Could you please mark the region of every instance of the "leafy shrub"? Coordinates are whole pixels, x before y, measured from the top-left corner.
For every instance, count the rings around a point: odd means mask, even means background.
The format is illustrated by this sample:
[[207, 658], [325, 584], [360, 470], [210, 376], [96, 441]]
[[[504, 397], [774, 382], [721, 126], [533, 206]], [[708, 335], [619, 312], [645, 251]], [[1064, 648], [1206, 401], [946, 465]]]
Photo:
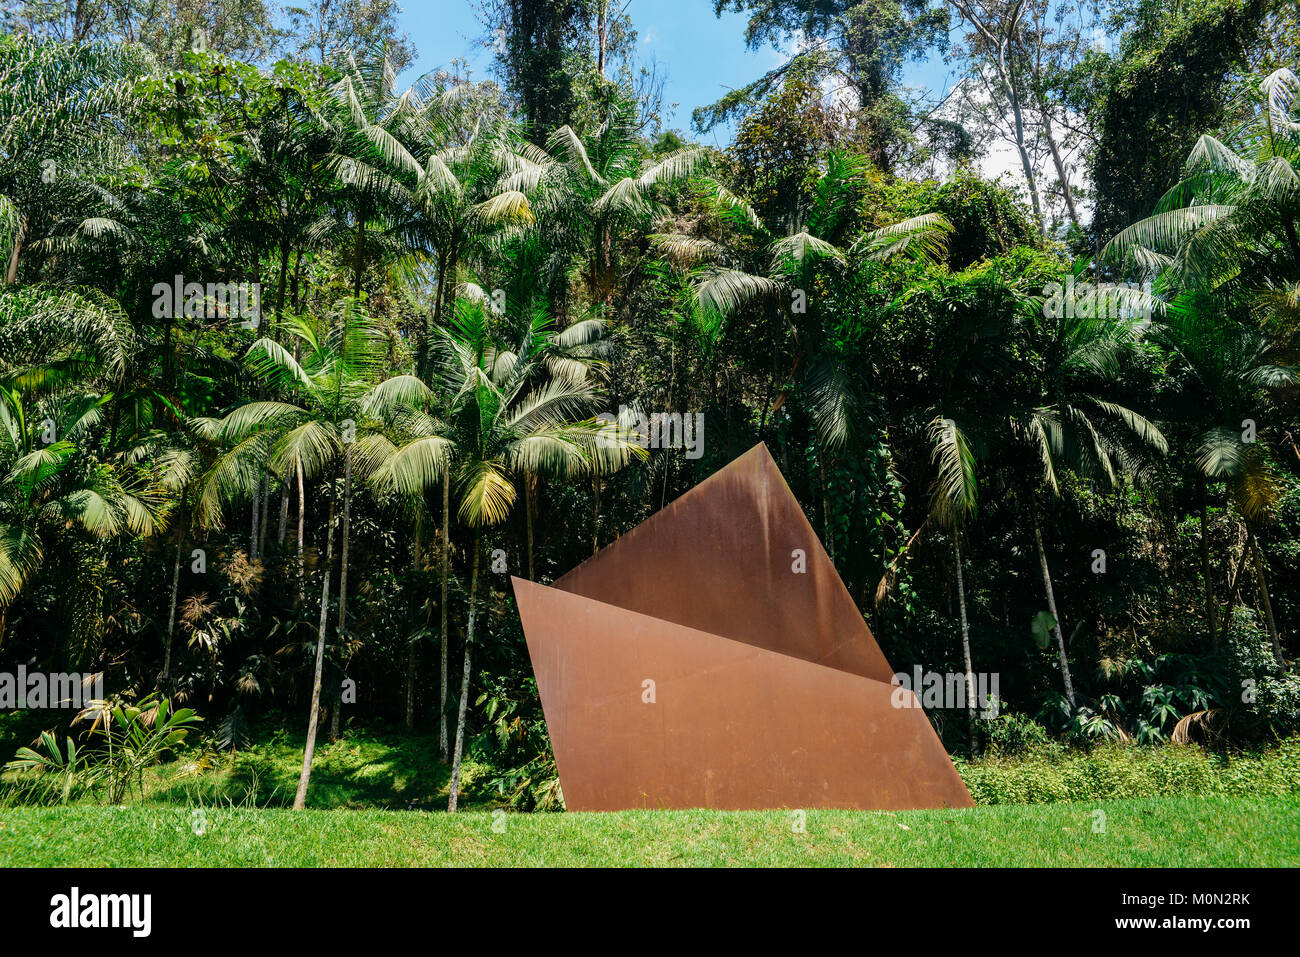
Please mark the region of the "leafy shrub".
[[1227, 756], [1208, 752], [1195, 745], [1167, 745], [1153, 748], [1107, 744], [1086, 752], [1063, 753], [1058, 749], [1017, 757], [990, 756], [978, 761], [958, 763], [958, 768], [977, 805], [1065, 802], [1201, 794], [1236, 796], [1262, 793], [1277, 795], [1300, 793], [1300, 737], [1286, 739], [1272, 749]]
[[10, 800], [37, 803], [66, 803], [74, 796], [104, 793], [109, 803], [119, 804], [133, 793], [143, 797], [143, 777], [146, 770], [183, 742], [190, 728], [202, 719], [189, 709], [172, 710], [168, 699], [150, 695], [133, 705], [97, 701], [79, 715], [92, 720], [87, 743], [79, 748], [69, 736], [65, 751], [51, 732], [42, 733], [38, 749], [21, 747], [3, 771], [15, 773]]
[[1028, 716], [1012, 713], [1004, 713], [982, 725], [988, 736], [987, 754], [998, 756], [1015, 756], [1033, 753], [1044, 756], [1051, 753], [1064, 751], [1063, 745], [1051, 738], [1046, 728]]
[[1300, 732], [1300, 675], [1283, 671], [1277, 664], [1270, 640], [1253, 609], [1235, 607], [1228, 633], [1227, 644], [1231, 670], [1237, 680], [1237, 687], [1232, 690], [1241, 697], [1247, 722], [1254, 727], [1260, 736], [1289, 736]]

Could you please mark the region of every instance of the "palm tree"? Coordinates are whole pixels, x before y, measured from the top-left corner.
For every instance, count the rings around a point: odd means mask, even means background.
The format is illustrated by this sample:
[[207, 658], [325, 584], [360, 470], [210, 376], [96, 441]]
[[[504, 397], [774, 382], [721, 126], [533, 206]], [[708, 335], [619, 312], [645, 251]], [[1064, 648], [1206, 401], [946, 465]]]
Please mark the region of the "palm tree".
[[[398, 375], [381, 384], [373, 394], [371, 414], [381, 417], [396, 443], [391, 453], [370, 477], [370, 484], [379, 494], [399, 496], [417, 512], [414, 560], [419, 567], [423, 510], [427, 493], [441, 487], [440, 574], [440, 636], [439, 735], [441, 756], [445, 763], [449, 756], [449, 740], [447, 732], [448, 604], [451, 547], [450, 538], [450, 496], [452, 477], [451, 465], [457, 454], [456, 437], [446, 420], [450, 396], [429, 385], [418, 375]], [[415, 658], [414, 643], [408, 657], [408, 713], [411, 706]]]
[[[1247, 528], [1247, 552], [1252, 553], [1275, 655], [1283, 660], [1253, 525], [1270, 508], [1274, 485], [1262, 448], [1242, 442], [1240, 421], [1269, 394], [1300, 383], [1300, 377], [1288, 360], [1296, 327], [1286, 324], [1292, 292], [1300, 278], [1300, 170], [1300, 81], [1290, 69], [1277, 69], [1260, 83], [1253, 115], [1223, 138], [1202, 134], [1184, 164], [1183, 179], [1167, 192], [1152, 215], [1122, 230], [1107, 244], [1105, 255], [1156, 276], [1185, 308], [1175, 311], [1154, 333], [1192, 370], [1213, 410], [1212, 426], [1202, 431], [1197, 461], [1200, 482], [1226, 480]], [[1208, 623], [1216, 645], [1215, 613], [1203, 490], [1202, 553]], [[1259, 323], [1246, 321], [1252, 310]]]
[[607, 305], [613, 296], [617, 278], [617, 243], [620, 235], [640, 235], [661, 213], [654, 199], [655, 188], [684, 182], [707, 163], [707, 151], [702, 148], [683, 148], [653, 159], [645, 160], [639, 138], [635, 102], [616, 90], [597, 129], [585, 135], [565, 124], [550, 136], [546, 151], [521, 144], [507, 162], [513, 171], [502, 181], [503, 188], [536, 195], [535, 204], [550, 261], [540, 270], [560, 292], [552, 298], [563, 298], [570, 264], [577, 264], [591, 304]]
[[441, 90], [427, 77], [420, 83], [420, 117], [428, 150], [412, 191], [408, 217], [399, 227], [407, 233], [410, 246], [431, 249], [436, 281], [432, 314], [420, 333], [416, 364], [417, 373], [427, 377], [430, 347], [457, 292], [458, 276], [462, 265], [483, 256], [495, 230], [522, 230], [536, 223], [526, 194], [507, 183], [532, 148], [509, 137], [496, 116], [468, 115], [477, 103], [460, 85]]
[[932, 461], [937, 467], [937, 475], [932, 487], [930, 513], [951, 535], [959, 603], [969, 728], [969, 742], [972, 753], [975, 749], [975, 691], [960, 541], [962, 526], [976, 512], [978, 491], [974, 456], [966, 437], [953, 419], [935, 416], [928, 428]]
[[[789, 329], [795, 345], [790, 378], [802, 367], [802, 380], [819, 437], [828, 448], [836, 449], [849, 440], [859, 402], [852, 386], [852, 378], [822, 330], [813, 291], [817, 270], [846, 262], [852, 255], [882, 262], [897, 257], [931, 260], [941, 253], [953, 228], [941, 214], [928, 213], [862, 233], [847, 251], [842, 247], [854, 226], [855, 195], [866, 172], [865, 160], [834, 151], [810, 194], [783, 223], [764, 223], [753, 206], [717, 182], [706, 181], [714, 214], [736, 237], [732, 244], [681, 234], [651, 235], [651, 243], [677, 267], [690, 270], [698, 323], [706, 338], [715, 341], [722, 335], [727, 319], [746, 307], [760, 306], [775, 313]], [[786, 400], [784, 391], [773, 404], [778, 407]]]
[[[1249, 554], [1265, 610], [1265, 620], [1278, 662], [1282, 662], [1282, 651], [1255, 530], [1281, 495], [1270, 461], [1268, 431], [1245, 440], [1242, 425], [1282, 391], [1300, 385], [1300, 370], [1289, 362], [1291, 351], [1287, 342], [1223, 314], [1211, 297], [1194, 294], [1185, 297], [1188, 307], [1174, 312], [1153, 329], [1153, 337], [1168, 348], [1199, 386], [1199, 395], [1194, 398], [1199, 435], [1195, 463], [1199, 482], [1225, 482], [1247, 532], [1244, 562]], [[1211, 629], [1215, 621], [1208, 561], [1203, 561]], [[1202, 548], [1207, 549], [1205, 520], [1202, 516]], [[1216, 631], [1211, 637], [1218, 644], [1221, 636]], [[1224, 626], [1231, 620], [1230, 607]]]
[[144, 535], [161, 528], [166, 513], [154, 484], [130, 464], [118, 466], [96, 460], [90, 447], [80, 445], [88, 430], [100, 423], [109, 398], [96, 387], [111, 387], [123, 377], [133, 345], [133, 334], [117, 302], [92, 290], [59, 290], [43, 285], [6, 288], [0, 295], [0, 462], [6, 463], [5, 496], [0, 501], [0, 638], [10, 607], [42, 565], [52, 540], [75, 529], [101, 539], [127, 532]]
[[[457, 300], [452, 327], [441, 331], [433, 359], [438, 393], [448, 398], [440, 422], [424, 413], [414, 419], [424, 431], [398, 447], [376, 474], [376, 481], [395, 490], [413, 493], [445, 480], [444, 489], [456, 490], [458, 520], [472, 531], [466, 636], [452, 762], [448, 811], [456, 811], [473, 651], [477, 636], [477, 597], [483, 529], [505, 522], [517, 496], [518, 485], [528, 474], [576, 475], [585, 471], [598, 429], [594, 419], [580, 417], [592, 409], [598, 399], [591, 385], [549, 375], [544, 359], [549, 323], [544, 317], [534, 317], [520, 343], [512, 349], [495, 341], [486, 308], [477, 297]], [[427, 405], [435, 392], [417, 379], [407, 383], [410, 397]]]
[[[1008, 437], [1012, 448], [1018, 449], [1026, 461], [1037, 462], [1041, 478], [1050, 495], [1060, 496], [1060, 472], [1066, 465], [1114, 486], [1143, 478], [1151, 455], [1166, 455], [1169, 444], [1160, 429], [1146, 417], [1106, 396], [1120, 372], [1124, 357], [1131, 351], [1139, 331], [1135, 322], [1113, 312], [1097, 317], [1062, 317], [1045, 325], [1048, 338], [1031, 381], [1037, 384], [1034, 393], [1023, 397], [1024, 404], [1011, 408]], [[1075, 694], [1041, 528], [1038, 494], [1032, 487], [1025, 495], [1058, 652], [1058, 659], [1067, 701], [1075, 707]]]
[[193, 520], [190, 495], [194, 494], [203, 472], [203, 461], [198, 450], [181, 445], [174, 445], [163, 450], [157, 458], [156, 464], [161, 473], [160, 487], [174, 498], [179, 498], [174, 519], [175, 550], [171, 576], [169, 610], [164, 642], [164, 662], [158, 677], [158, 690], [168, 694], [170, 685], [172, 656], [178, 601], [180, 570], [186, 537]]
[[24, 250], [51, 228], [60, 211], [83, 206], [97, 177], [129, 163], [128, 148], [118, 118], [129, 115], [138, 97], [135, 80], [149, 71], [144, 51], [133, 45], [82, 44], [48, 40], [21, 33], [7, 33], [0, 38], [0, 155], [6, 158], [0, 169], [0, 206], [6, 214], [4, 283], [16, 283]]
[[[277, 475], [297, 474], [301, 481], [324, 477], [343, 478], [339, 612], [339, 639], [345, 638], [350, 516], [354, 471], [365, 477], [393, 451], [392, 444], [366, 415], [376, 409], [385, 393], [375, 396], [386, 371], [388, 344], [377, 322], [360, 310], [354, 300], [346, 300], [324, 326], [296, 316], [285, 321], [287, 334], [298, 343], [301, 360], [273, 338], [261, 338], [250, 348], [245, 362], [253, 373], [273, 390], [286, 392], [293, 387], [301, 397], [300, 404], [274, 400], [256, 401], [237, 408], [220, 421], [199, 423], [201, 430], [231, 445], [217, 460], [199, 503], [204, 516], [218, 511], [221, 505], [248, 495], [268, 471]], [[303, 766], [294, 808], [304, 807], [310, 777], [319, 713], [334, 551], [334, 530], [337, 499], [331, 496], [325, 530], [326, 545], [311, 705]]]
[[1106, 309], [1100, 316], [1057, 315], [1002, 281], [995, 269], [952, 280], [956, 287], [944, 298], [982, 325], [980, 335], [962, 336], [954, 325], [953, 354], [946, 357], [940, 409], [955, 422], [953, 435], [937, 433], [949, 446], [947, 474], [952, 485], [961, 474], [955, 434], [964, 436], [964, 445], [1002, 466], [1008, 484], [1019, 491], [1032, 529], [1066, 697], [1075, 707], [1075, 694], [1042, 530], [1040, 486], [1051, 496], [1060, 495], [1060, 473], [1067, 467], [1112, 485], [1143, 479], [1151, 456], [1167, 452], [1167, 439], [1153, 422], [1112, 398], [1117, 378], [1141, 331], [1136, 319], [1125, 317], [1124, 309]]
[[356, 300], [361, 297], [365, 265], [376, 258], [402, 258], [414, 253], [397, 225], [413, 202], [412, 187], [423, 171], [410, 146], [421, 137], [420, 106], [412, 89], [397, 95], [395, 87], [396, 74], [388, 57], [382, 52], [359, 63], [350, 53], [344, 60], [342, 76], [329, 90], [335, 106], [334, 128], [338, 143], [325, 161], [340, 185], [341, 204], [315, 221], [307, 232], [313, 241], [351, 248], [352, 294]]
[[1200, 136], [1184, 165], [1183, 178], [1164, 195], [1153, 215], [1130, 225], [1110, 240], [1104, 251], [1105, 258], [1136, 264], [1144, 274], [1162, 273], [1175, 291], [1198, 289], [1212, 291], [1252, 282], [1259, 288], [1264, 277], [1290, 274], [1293, 280], [1300, 274], [1300, 237], [1296, 236], [1300, 213], [1297, 161], [1300, 156], [1300, 81], [1290, 69], [1278, 69], [1260, 83], [1258, 108], [1254, 116], [1224, 140], [1208, 134]]

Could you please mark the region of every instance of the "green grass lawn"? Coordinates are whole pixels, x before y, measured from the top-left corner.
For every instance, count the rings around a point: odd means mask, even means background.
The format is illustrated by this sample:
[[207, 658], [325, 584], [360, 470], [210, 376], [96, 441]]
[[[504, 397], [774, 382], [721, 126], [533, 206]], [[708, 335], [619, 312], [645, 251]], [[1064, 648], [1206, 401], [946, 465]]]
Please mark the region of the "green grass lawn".
[[[310, 810], [297, 813], [284, 809], [84, 806], [0, 809], [0, 865], [7, 866], [599, 866], [811, 865], [816, 866], [1300, 866], [1300, 801], [1294, 797], [1244, 798], [1200, 796], [1052, 805], [997, 806], [972, 809], [896, 812], [808, 811], [804, 833], [797, 833], [792, 812], [646, 812], [542, 814], [441, 813], [365, 810]], [[1093, 832], [1097, 809], [1105, 811], [1104, 832]]]

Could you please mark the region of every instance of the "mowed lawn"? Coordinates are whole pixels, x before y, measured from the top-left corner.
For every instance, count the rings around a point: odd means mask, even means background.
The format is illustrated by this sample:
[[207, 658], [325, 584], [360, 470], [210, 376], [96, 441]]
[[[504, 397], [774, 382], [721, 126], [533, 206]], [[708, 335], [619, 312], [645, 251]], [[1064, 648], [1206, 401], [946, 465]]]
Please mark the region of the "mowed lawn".
[[418, 811], [324, 810], [297, 812], [280, 809], [83, 806], [0, 810], [0, 866], [761, 866], [1300, 866], [1300, 800], [1289, 798], [1181, 797], [1051, 805], [995, 806], [972, 809], [895, 812], [810, 811], [794, 812], [643, 811], [614, 813], [516, 814], [473, 812], [456, 815]]

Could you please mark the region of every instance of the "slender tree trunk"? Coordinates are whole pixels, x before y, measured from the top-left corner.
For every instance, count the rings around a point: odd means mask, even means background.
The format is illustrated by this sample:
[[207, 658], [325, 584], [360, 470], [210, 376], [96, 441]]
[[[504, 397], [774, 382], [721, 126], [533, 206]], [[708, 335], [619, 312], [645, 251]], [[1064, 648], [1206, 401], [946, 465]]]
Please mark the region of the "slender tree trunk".
[[974, 681], [964, 585], [964, 578], [958, 528], [954, 525], [952, 534], [956, 571], [956, 578], [959, 603], [965, 673], [966, 697], [968, 716], [969, 743], [971, 754], [975, 753], [976, 742], [975, 738], [976, 716], [975, 686]]
[[251, 512], [250, 544], [249, 555], [250, 560], [256, 559], [258, 554], [258, 523], [260, 507], [261, 486], [260, 479], [254, 490]]
[[531, 476], [525, 476], [525, 500], [526, 522], [527, 548], [528, 576], [529, 581], [536, 581], [534, 565], [534, 520], [535, 498], [535, 478]]
[[[993, 41], [996, 52], [994, 67], [1012, 113], [1014, 142], [1022, 165], [1022, 171], [1026, 181], [1037, 226], [1041, 232], [1045, 231], [1045, 223], [1037, 190], [1036, 175], [1025, 143], [1025, 124], [1020, 90], [1015, 82], [1007, 56], [1008, 39], [999, 37]], [[992, 38], [987, 26], [977, 25], [988, 37]]]
[[1040, 100], [1040, 107], [1039, 112], [1043, 122], [1043, 131], [1057, 175], [1062, 185], [1062, 191], [1070, 220], [1076, 228], [1081, 228], [1068, 172], [1053, 130], [1051, 120], [1050, 107], [1045, 100]]
[[1076, 708], [1076, 703], [1059, 616], [1057, 611], [1051, 579], [1036, 509], [1031, 505], [1033, 527], [1049, 609], [1054, 622], [1053, 629], [1057, 641], [1059, 661], [1066, 696], [1071, 708]]
[[352, 463], [352, 452], [353, 446], [349, 445], [345, 457], [345, 473], [344, 500], [342, 521], [341, 570], [339, 594], [339, 610], [338, 629], [339, 641], [343, 642], [347, 634], [346, 619], [347, 587], [349, 548]]
[[[345, 456], [345, 470], [344, 503], [342, 521], [341, 563], [339, 598], [339, 614], [337, 631], [339, 647], [346, 647], [347, 625], [346, 615], [347, 595], [347, 584], [349, 564], [350, 513], [353, 444], [349, 444]], [[330, 740], [338, 740], [342, 703], [341, 695], [334, 702], [331, 714], [330, 731]]]
[[301, 302], [301, 291], [302, 287], [301, 283], [302, 271], [302, 248], [298, 247], [295, 251], [295, 261], [290, 291], [290, 298], [292, 306], [295, 312], [300, 308]]
[[1278, 631], [1276, 625], [1260, 549], [1252, 528], [1247, 526], [1248, 543], [1247, 547], [1251, 551], [1253, 563], [1265, 613], [1266, 624], [1277, 664], [1281, 669], [1285, 669], [1286, 665]]
[[1220, 638], [1217, 626], [1209, 543], [1210, 529], [1208, 523], [1208, 496], [1205, 482], [1203, 478], [1198, 481], [1201, 501], [1201, 552], [1207, 622], [1213, 647], [1217, 649], [1220, 645]]
[[417, 348], [417, 372], [422, 377], [427, 377], [429, 372], [428, 365], [429, 343], [436, 329], [440, 327], [446, 283], [446, 271], [449, 267], [448, 261], [449, 257], [439, 248], [437, 258], [437, 283], [435, 289], [434, 307], [430, 326], [423, 329]]
[[279, 328], [283, 321], [284, 304], [286, 292], [290, 249], [287, 239], [282, 239], [280, 253], [280, 260], [277, 289], [276, 312], [276, 319], [277, 327], [273, 334], [275, 341], [279, 342]]
[[334, 504], [331, 500], [327, 523], [327, 546], [323, 574], [322, 592], [314, 675], [310, 708], [310, 714], [302, 769], [293, 807], [296, 811], [304, 809], [307, 794], [318, 727], [326, 636], [331, 572], [332, 568]]
[[[405, 717], [405, 725], [409, 731], [414, 729], [414, 711], [415, 685], [417, 662], [417, 644], [413, 637], [408, 643], [408, 656], [406, 672]], [[418, 595], [419, 574], [422, 569], [421, 536], [423, 525], [422, 519], [417, 518], [415, 529], [413, 553], [413, 567], [417, 576], [416, 581]]]
[[443, 479], [441, 544], [442, 548], [440, 618], [440, 637], [441, 651], [439, 695], [439, 743], [441, 760], [446, 763], [449, 756], [449, 746], [447, 720], [448, 656], [448, 600], [450, 545], [449, 530], [450, 492], [450, 467]]
[[20, 257], [26, 239], [28, 220], [26, 216], [20, 214], [17, 231], [7, 267], [5, 280], [6, 284], [14, 284], [17, 280]]
[[605, 78], [605, 69], [608, 32], [608, 12], [609, 0], [597, 0], [597, 45], [598, 49], [597, 64], [598, 72], [602, 80]]
[[[1230, 631], [1233, 619], [1232, 611], [1238, 603], [1242, 580], [1246, 565], [1251, 556], [1251, 551], [1248, 538], [1242, 549], [1234, 567], [1230, 567], [1228, 580], [1225, 589], [1225, 614], [1220, 622], [1219, 637], [1220, 644], [1226, 640]], [[1231, 556], [1229, 556], [1229, 565], [1231, 566]]]
[[298, 498], [297, 533], [296, 547], [298, 570], [298, 603], [301, 608], [305, 601], [304, 586], [305, 562], [304, 553], [304, 530], [305, 508], [304, 476], [301, 461], [296, 466]]
[[593, 475], [593, 524], [592, 553], [594, 555], [598, 553], [599, 549], [598, 540], [601, 492], [600, 483], [600, 475], [597, 473]]
[[[1026, 147], [1023, 115], [1018, 92], [1008, 76], [1004, 75], [1002, 80], [1005, 93], [1008, 97], [1013, 112], [1015, 144], [1020, 158], [1030, 197], [1036, 223], [1041, 233], [1045, 232], [1046, 226], [1037, 189], [1036, 176]], [[999, 71], [1005, 70], [1005, 62]]]
[[282, 488], [277, 538], [277, 545], [283, 550], [286, 534], [290, 492], [292, 481], [290, 476], [286, 474]]
[[355, 247], [355, 269], [353, 291], [353, 298], [359, 302], [361, 293], [363, 271], [364, 239], [365, 219], [363, 214], [364, 202], [358, 205], [358, 214], [357, 233]]
[[161, 677], [161, 683], [166, 689], [170, 684], [170, 670], [178, 596], [179, 575], [184, 543], [183, 527], [184, 507], [184, 501], [182, 501], [181, 512], [181, 520], [178, 520], [176, 549], [173, 568], [169, 615], [164, 656], [164, 661]]
[[834, 565], [835, 559], [835, 545], [829, 520], [829, 497], [825, 469], [820, 450], [818, 448], [817, 459], [819, 481], [821, 488], [821, 500], [823, 515], [823, 537], [828, 556]]
[[258, 538], [258, 554], [264, 556], [266, 549], [266, 539], [269, 522], [269, 502], [271, 495], [270, 480], [268, 476], [262, 480], [262, 492], [260, 522]]
[[462, 679], [457, 718], [457, 724], [453, 756], [448, 811], [454, 813], [457, 809], [458, 793], [471, 672], [471, 655], [474, 643], [476, 614], [476, 589], [479, 569], [480, 535], [476, 530], [474, 539], [466, 638], [463, 662]]

